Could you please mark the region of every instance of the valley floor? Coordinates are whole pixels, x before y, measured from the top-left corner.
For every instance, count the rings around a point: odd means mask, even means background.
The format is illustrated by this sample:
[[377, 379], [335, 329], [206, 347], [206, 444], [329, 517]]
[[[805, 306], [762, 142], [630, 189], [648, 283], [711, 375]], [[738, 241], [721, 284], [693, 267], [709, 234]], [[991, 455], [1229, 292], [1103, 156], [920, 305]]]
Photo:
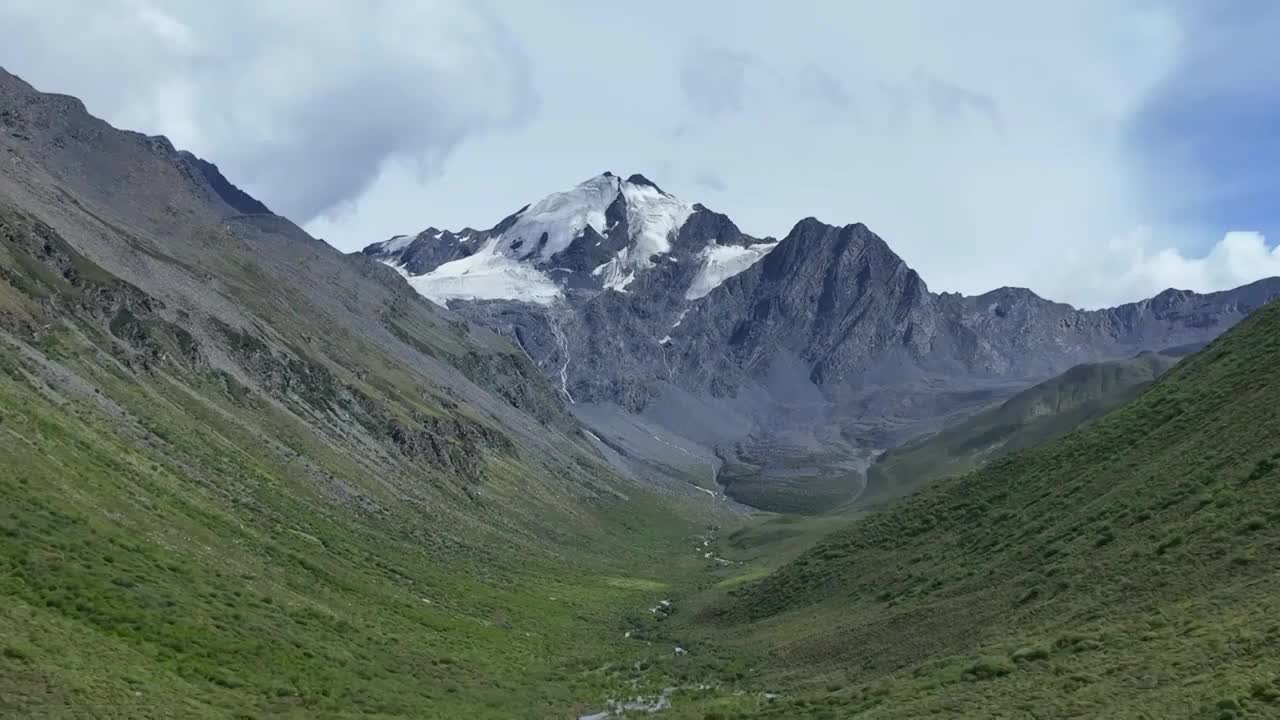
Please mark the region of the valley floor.
[[[714, 618], [738, 590], [810, 548], [833, 527], [848, 523], [846, 518], [781, 517], [759, 519], [711, 544], [714, 555], [725, 559], [670, 592], [675, 613], [651, 618], [630, 636], [660, 649], [622, 647], [617, 664], [637, 663], [636, 692], [626, 696], [639, 709], [660, 701], [664, 718], [692, 720], [723, 718], [832, 718], [1007, 717], [1224, 718], [1273, 717], [1280, 713], [1280, 622], [1280, 598], [1269, 580], [1242, 579], [1181, 602], [1142, 602], [1097, 613], [1084, 602], [1030, 624], [1012, 623], [1005, 629], [979, 605], [970, 605], [974, 626], [985, 630], [959, 642], [917, 612], [903, 613], [903, 623], [914, 614], [918, 629], [884, 624], [895, 612], [892, 603], [880, 610], [838, 599], [751, 623], [726, 624]], [[882, 628], [864, 644], [871, 652], [860, 652], [857, 640], [861, 623]], [[926, 660], [908, 660], [914, 651], [893, 651], [894, 646], [910, 646]], [[939, 614], [950, 614], [946, 601], [937, 604]], [[672, 655], [673, 645], [689, 654]]]

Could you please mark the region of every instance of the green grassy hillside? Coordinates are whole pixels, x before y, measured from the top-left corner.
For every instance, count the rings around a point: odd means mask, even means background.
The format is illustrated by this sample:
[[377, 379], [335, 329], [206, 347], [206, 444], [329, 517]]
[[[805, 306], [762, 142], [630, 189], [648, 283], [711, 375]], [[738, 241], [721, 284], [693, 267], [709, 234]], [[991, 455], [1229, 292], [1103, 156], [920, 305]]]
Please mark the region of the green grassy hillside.
[[[177, 325], [143, 313], [145, 295], [66, 247], [54, 231], [10, 211], [0, 223], [0, 306], [5, 330], [0, 339], [0, 717], [72, 717], [558, 717], [614, 694], [629, 679], [596, 671], [621, 651], [623, 618], [653, 601], [670, 580], [701, 570], [700, 558], [681, 551], [693, 522], [676, 504], [618, 484], [601, 465], [566, 466], [556, 477], [524, 457], [499, 430], [463, 413], [439, 438], [475, 457], [420, 449], [409, 440], [413, 411], [370, 386], [362, 402], [347, 406], [343, 396], [368, 386], [336, 381], [295, 361], [291, 393], [274, 395], [193, 360], [208, 350]], [[104, 298], [135, 294], [136, 309], [98, 318], [88, 311]], [[378, 426], [403, 413], [405, 428], [376, 443]], [[348, 428], [322, 420], [333, 412], [347, 415]], [[449, 412], [426, 401], [417, 412]], [[358, 439], [341, 443], [329, 431]]]
[[1013, 454], [969, 475], [942, 481], [853, 523], [766, 577], [702, 599], [707, 605], [688, 631], [723, 642], [727, 652], [757, 659], [780, 697], [765, 705], [754, 699], [722, 699], [699, 709], [722, 716], [801, 717], [1275, 717], [1280, 711], [1280, 424], [1280, 307], [1272, 303], [1201, 352], [1181, 362], [1139, 398], [1084, 429], [1037, 449]]
[[1093, 421], [1134, 398], [1177, 361], [1175, 356], [1158, 353], [1145, 353], [1129, 359], [1079, 365], [1058, 376], [1023, 391], [997, 406], [955, 423], [939, 432], [885, 452], [868, 470], [866, 487], [855, 502], [858, 507], [869, 507], [909, 494], [925, 484], [939, 478], [962, 474], [1011, 452], [1040, 445]]

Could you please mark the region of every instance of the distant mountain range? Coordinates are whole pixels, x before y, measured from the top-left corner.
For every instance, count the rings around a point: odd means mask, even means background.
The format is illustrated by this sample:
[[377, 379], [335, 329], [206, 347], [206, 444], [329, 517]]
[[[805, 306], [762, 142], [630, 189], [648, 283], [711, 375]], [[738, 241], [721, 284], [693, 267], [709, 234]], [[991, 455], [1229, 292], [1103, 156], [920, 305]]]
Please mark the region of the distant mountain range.
[[[1208, 341], [1280, 293], [1280, 278], [1208, 295], [1174, 289], [1136, 303], [1089, 312], [1046, 300], [1028, 290], [1004, 287], [975, 297], [935, 292], [865, 225], [831, 226], [808, 217], [780, 240], [747, 235], [722, 213], [677, 199], [643, 176], [606, 173], [520, 209], [488, 230], [428, 230], [369, 245], [361, 253], [396, 268], [418, 292], [514, 340], [557, 386], [579, 418], [623, 458], [645, 461], [709, 487], [719, 467], [732, 472], [748, 464], [754, 477], [847, 477], [841, 488], [828, 488], [831, 503], [857, 492], [870, 451], [891, 447], [980, 410], [1079, 363], [1131, 357], [1139, 352]], [[797, 452], [808, 457], [802, 466], [768, 467]], [[771, 457], [763, 467], [750, 459], [763, 453]]]

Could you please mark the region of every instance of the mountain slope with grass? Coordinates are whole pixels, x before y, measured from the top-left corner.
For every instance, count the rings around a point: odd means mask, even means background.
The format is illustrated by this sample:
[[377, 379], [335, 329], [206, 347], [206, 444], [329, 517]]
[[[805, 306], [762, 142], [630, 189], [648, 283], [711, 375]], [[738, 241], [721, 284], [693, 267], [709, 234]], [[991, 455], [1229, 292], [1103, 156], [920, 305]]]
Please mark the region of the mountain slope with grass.
[[919, 717], [923, 716], [1262, 717], [1280, 713], [1280, 417], [1280, 305], [1273, 302], [1202, 351], [1180, 362], [1139, 398], [1079, 431], [1037, 449], [1011, 455], [971, 474], [936, 483], [833, 534], [774, 573], [713, 599], [689, 627], [771, 667], [771, 681], [785, 697], [765, 708], [725, 700], [719, 707], [770, 717]]
[[0, 70], [0, 717], [556, 717], [591, 708], [630, 685], [626, 672], [596, 673], [622, 645], [622, 616], [652, 602], [665, 583], [702, 567], [701, 559], [679, 551], [691, 533], [723, 518], [722, 504], [693, 488], [636, 483], [616, 475], [564, 407], [560, 394], [516, 347], [421, 298], [388, 267], [337, 252], [236, 188], [212, 166], [158, 138], [121, 131], [93, 117], [73, 98], [42, 93]]
[[867, 470], [865, 487], [855, 502], [860, 507], [870, 507], [907, 495], [927, 483], [939, 478], [962, 474], [1009, 453], [1043, 444], [1098, 418], [1131, 400], [1178, 360], [1176, 349], [1167, 353], [1146, 352], [1130, 359], [1078, 365], [1058, 376], [1023, 391], [997, 406], [948, 426], [939, 432], [913, 441], [883, 453]]

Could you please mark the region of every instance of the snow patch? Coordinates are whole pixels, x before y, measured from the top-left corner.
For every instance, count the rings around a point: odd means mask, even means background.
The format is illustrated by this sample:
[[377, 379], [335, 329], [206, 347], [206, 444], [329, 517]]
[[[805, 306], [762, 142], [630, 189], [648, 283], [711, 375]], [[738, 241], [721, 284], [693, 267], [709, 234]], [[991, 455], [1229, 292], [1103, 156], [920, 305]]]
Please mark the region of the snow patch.
[[671, 241], [693, 212], [692, 206], [649, 185], [638, 185], [624, 182], [620, 188], [627, 204], [627, 219], [634, 248], [632, 264], [638, 269], [646, 269], [654, 264], [648, 259], [653, 255], [662, 255], [671, 251]]
[[379, 244], [378, 252], [387, 254], [398, 253], [410, 245], [414, 241], [414, 236], [406, 235], [396, 235], [390, 239]]
[[442, 306], [455, 299], [472, 300], [506, 299], [545, 305], [551, 304], [561, 296], [560, 288], [539, 270], [496, 252], [496, 241], [490, 241], [473, 255], [443, 264], [430, 272], [419, 276], [410, 276], [399, 266], [389, 262], [421, 295]]
[[593, 269], [592, 276], [597, 277], [602, 277], [602, 287], [620, 292], [627, 292], [626, 288], [635, 278], [635, 271], [629, 267], [630, 248], [623, 248], [613, 259]]
[[726, 280], [748, 269], [777, 246], [775, 242], [757, 244], [748, 246], [714, 245], [707, 247], [701, 254], [703, 262], [698, 274], [687, 290], [685, 296], [688, 301], [703, 298]]
[[605, 212], [618, 194], [621, 182], [617, 177], [601, 175], [590, 179], [568, 190], [551, 194], [529, 208], [516, 221], [498, 240], [501, 253], [522, 259], [527, 258], [537, 251], [543, 234], [547, 234], [547, 241], [536, 258], [544, 261], [564, 249], [588, 226], [601, 233], [605, 225]]
[[567, 388], [568, 370], [571, 359], [569, 352], [567, 338], [561, 326], [559, 317], [551, 314], [549, 323], [558, 348], [563, 356], [564, 360], [559, 372], [562, 393], [571, 404], [576, 404], [575, 400]]
[[[672, 241], [693, 211], [691, 206], [651, 186], [621, 182], [617, 188], [626, 201], [628, 226], [631, 244], [623, 248], [610, 260], [592, 270], [592, 277], [602, 277], [603, 288], [625, 292], [638, 273], [653, 267], [652, 256], [669, 254]], [[604, 233], [611, 232], [615, 227], [611, 225]]]

